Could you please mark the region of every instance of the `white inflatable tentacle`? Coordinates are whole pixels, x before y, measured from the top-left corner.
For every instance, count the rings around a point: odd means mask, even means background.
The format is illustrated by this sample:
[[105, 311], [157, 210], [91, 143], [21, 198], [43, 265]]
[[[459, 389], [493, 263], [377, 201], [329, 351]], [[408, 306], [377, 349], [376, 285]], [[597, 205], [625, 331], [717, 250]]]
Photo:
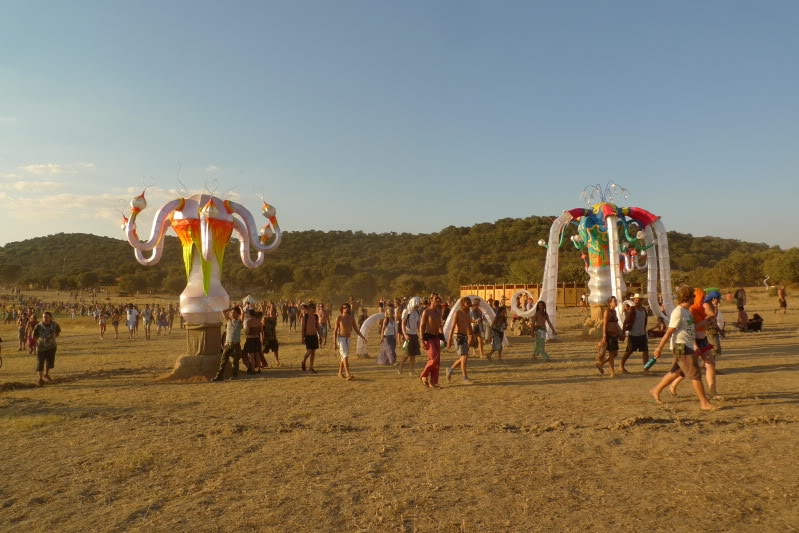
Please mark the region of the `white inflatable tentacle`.
[[[384, 313], [375, 313], [366, 319], [362, 325], [360, 329], [361, 335], [366, 338], [369, 330], [375, 322], [385, 317]], [[357, 342], [356, 355], [367, 355], [368, 351], [364, 342], [362, 338], [358, 335]]]
[[163, 237], [166, 230], [169, 215], [179, 206], [181, 199], [177, 199], [167, 203], [160, 208], [154, 219], [150, 237], [146, 242], [140, 242], [136, 235], [136, 219], [139, 213], [132, 213], [126, 225], [126, 236], [130, 245], [139, 250], [144, 251], [149, 251], [156, 247]]
[[522, 294], [526, 294], [531, 301], [533, 298], [533, 294], [523, 288], [514, 292], [512, 296], [511, 309], [514, 314], [522, 318], [527, 318], [532, 317], [535, 313], [535, 307], [529, 310], [525, 311], [518, 307], [517, 302], [517, 297]]
[[161, 259], [164, 247], [164, 241], [162, 238], [155, 247], [153, 252], [149, 258], [145, 256], [143, 251], [137, 248], [134, 248], [134, 252], [136, 260], [141, 264], [145, 266], [151, 266], [157, 264]]
[[234, 213], [241, 217], [247, 229], [247, 234], [252, 245], [257, 251], [268, 252], [276, 248], [280, 242], [282, 234], [278, 224], [274, 224], [270, 221], [267, 221], [274, 231], [275, 239], [271, 244], [265, 245], [260, 242], [257, 230], [257, 225], [251, 213], [242, 205], [230, 200], [229, 204]]
[[255, 261], [252, 260], [250, 256], [250, 243], [246, 228], [243, 223], [235, 217], [232, 217], [234, 229], [239, 236], [240, 244], [240, 256], [244, 265], [249, 268], [256, 268], [262, 264], [265, 257], [264, 253], [259, 251], [258, 255]]
[[670, 267], [670, 262], [667, 233], [661, 220], [659, 218], [652, 224], [657, 238], [658, 258], [661, 287], [664, 308], [668, 317], [675, 308], [672, 286]]
[[[667, 317], [661, 312], [657, 298], [658, 276], [659, 273], [657, 247], [653, 246], [647, 249], [647, 293], [649, 305], [654, 315], [668, 322]], [[654, 242], [653, 232], [650, 226], [647, 226], [644, 231], [645, 235], [645, 242], [647, 246]]]
[[[542, 290], [538, 301], [544, 301], [553, 327], [556, 327], [557, 319], [557, 285], [559, 262], [559, 253], [560, 235], [565, 225], [569, 223], [573, 217], [569, 212], [565, 212], [553, 222], [550, 232]], [[552, 331], [547, 331], [547, 338], [551, 339], [555, 336]]]
[[617, 308], [617, 312], [620, 322], [623, 322], [623, 296], [622, 277], [620, 267], [620, 258], [618, 226], [618, 218], [614, 215], [608, 215], [605, 221], [607, 229], [609, 244], [608, 244], [610, 264], [610, 273], [611, 289], [612, 295], [616, 297], [618, 303]]

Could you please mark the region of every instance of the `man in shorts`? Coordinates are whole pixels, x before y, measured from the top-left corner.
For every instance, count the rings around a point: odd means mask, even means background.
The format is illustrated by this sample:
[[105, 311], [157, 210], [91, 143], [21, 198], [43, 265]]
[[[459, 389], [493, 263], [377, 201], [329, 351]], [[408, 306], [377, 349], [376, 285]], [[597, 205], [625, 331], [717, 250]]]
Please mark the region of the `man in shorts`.
[[464, 384], [473, 384], [467, 374], [467, 363], [470, 343], [474, 341], [475, 332], [472, 326], [472, 317], [469, 310], [471, 306], [471, 300], [467, 297], [461, 298], [461, 306], [455, 314], [454, 319], [454, 323], [447, 341], [448, 347], [452, 348], [453, 344], [453, 336], [455, 337], [457, 353], [459, 357], [452, 365], [446, 369], [446, 377], [448, 382], [451, 382], [451, 376], [455, 369], [460, 365]]
[[225, 343], [220, 360], [220, 366], [215, 376], [211, 381], [222, 381], [224, 378], [224, 373], [229, 359], [232, 359], [232, 369], [231, 380], [237, 379], [239, 370], [239, 364], [242, 354], [240, 342], [241, 331], [243, 326], [241, 319], [241, 311], [239, 307], [223, 310], [226, 321]]
[[[630, 355], [636, 351], [640, 351], [642, 355], [642, 361], [645, 366], [649, 358], [647, 330], [647, 313], [642, 304], [643, 300], [641, 295], [637, 293], [632, 296], [634, 304], [626, 314], [622, 330], [628, 334], [626, 346], [621, 362], [620, 369], [620, 373], [630, 373], [625, 369], [625, 364]], [[650, 371], [644, 370], [645, 374]]]
[[133, 338], [136, 336], [136, 332], [139, 316], [139, 312], [133, 304], [129, 303], [127, 308], [126, 315], [126, 324], [128, 328], [129, 332], [129, 338]]
[[316, 304], [312, 302], [303, 306], [306, 310], [301, 316], [302, 327], [301, 342], [303, 342], [306, 348], [306, 352], [302, 361], [301, 366], [302, 371], [306, 371], [306, 361], [310, 360], [307, 369], [311, 374], [316, 374], [314, 367], [315, 353], [319, 346], [319, 317], [316, 312]]
[[262, 345], [264, 353], [264, 356], [271, 351], [273, 352], [277, 367], [282, 366], [279, 359], [279, 343], [276, 332], [277, 318], [277, 309], [275, 305], [270, 303], [262, 320], [263, 325], [262, 334]]
[[142, 312], [142, 316], [144, 324], [145, 340], [149, 340], [151, 336], [151, 327], [154, 319], [153, 312], [149, 304], [145, 304], [145, 308]]
[[351, 335], [353, 331], [367, 343], [366, 339], [355, 325], [350, 303], [344, 303], [340, 309], [340, 314], [337, 318], [334, 334], [338, 345], [341, 359], [339, 367], [338, 377], [344, 378], [349, 381], [353, 380], [354, 378], [349, 369], [349, 364], [348, 360], [349, 356]]
[[401, 317], [402, 330], [403, 334], [407, 340], [407, 350], [398, 367], [398, 372], [401, 376], [404, 367], [405, 361], [410, 359], [410, 375], [415, 375], [415, 360], [417, 356], [421, 355], [419, 337], [419, 326], [421, 318], [421, 313], [420, 309], [421, 299], [417, 296], [410, 299]]
[[57, 344], [56, 338], [60, 336], [61, 330], [60, 326], [52, 319], [52, 315], [49, 311], [44, 313], [43, 320], [34, 327], [32, 335], [36, 344], [37, 370], [39, 377], [38, 382], [38, 386], [43, 386], [45, 381], [52, 381], [49, 372], [54, 366]]
[[657, 403], [663, 403], [659, 396], [663, 390], [679, 377], [689, 378], [700, 403], [700, 410], [713, 410], [720, 407], [710, 403], [706, 395], [699, 366], [698, 356], [695, 350], [695, 331], [696, 325], [689, 309], [694, 298], [694, 292], [691, 287], [683, 286], [678, 289], [677, 294], [678, 305], [672, 312], [667, 330], [654, 353], [654, 357], [658, 359], [667, 341], [671, 341], [671, 348], [674, 355], [673, 365], [670, 370], [650, 392]]
[[327, 341], [328, 333], [330, 325], [330, 313], [325, 307], [325, 303], [319, 303], [319, 310], [318, 314], [319, 318], [319, 344], [321, 348], [326, 347], [327, 345]]

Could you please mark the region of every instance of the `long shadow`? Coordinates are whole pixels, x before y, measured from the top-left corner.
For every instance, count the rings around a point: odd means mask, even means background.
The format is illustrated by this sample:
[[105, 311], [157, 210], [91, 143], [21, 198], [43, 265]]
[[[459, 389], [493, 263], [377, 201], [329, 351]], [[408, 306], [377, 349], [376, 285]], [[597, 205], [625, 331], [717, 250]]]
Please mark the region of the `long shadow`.
[[787, 372], [799, 370], [799, 363], [781, 363], [783, 364], [763, 365], [758, 365], [734, 368], [727, 368], [722, 366], [722, 371], [724, 375], [743, 373], [757, 373], [766, 372], [787, 371]]

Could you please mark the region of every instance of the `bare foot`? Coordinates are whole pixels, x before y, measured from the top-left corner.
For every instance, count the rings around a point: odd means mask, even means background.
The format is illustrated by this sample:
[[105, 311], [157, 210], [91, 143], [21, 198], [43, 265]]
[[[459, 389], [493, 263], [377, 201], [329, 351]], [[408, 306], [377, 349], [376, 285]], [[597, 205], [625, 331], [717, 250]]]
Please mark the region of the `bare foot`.
[[45, 380], [49, 382], [52, 382], [52, 378], [47, 374], [45, 374], [44, 377]]
[[596, 366], [600, 374], [604, 374], [605, 373], [603, 368], [601, 364], [600, 363], [596, 363]]
[[430, 387], [429, 383], [424, 379], [422, 378], [420, 378], [420, 381], [424, 387]]
[[669, 387], [669, 390], [670, 394], [674, 397], [678, 397], [676, 386], [673, 385]]
[[354, 376], [350, 374], [350, 375], [346, 377], [347, 382], [348, 381], [351, 381], [355, 379]]
[[622, 367], [620, 369], [620, 373], [624, 373], [625, 374], [629, 373], [629, 372], [626, 368]]
[[42, 387], [44, 384], [45, 383], [43, 379], [40, 378], [37, 383], [37, 386]]
[[655, 399], [656, 403], [660, 404], [664, 403], [660, 398], [660, 396], [656, 391], [654, 388], [649, 391], [653, 398]]
[[705, 405], [701, 405], [699, 409], [709, 411], [714, 410], [718, 410], [722, 407], [714, 404], [708, 403]]
[[432, 388], [437, 389], [441, 389], [442, 387], [438, 384], [434, 384], [429, 386]]

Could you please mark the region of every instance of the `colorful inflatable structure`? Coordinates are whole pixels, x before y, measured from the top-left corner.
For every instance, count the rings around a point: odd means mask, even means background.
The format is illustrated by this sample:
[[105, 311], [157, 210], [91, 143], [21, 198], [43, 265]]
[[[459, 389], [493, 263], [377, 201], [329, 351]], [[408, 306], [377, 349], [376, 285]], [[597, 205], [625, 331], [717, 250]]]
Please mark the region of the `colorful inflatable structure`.
[[[598, 185], [584, 192], [582, 196], [591, 207], [567, 210], [552, 223], [548, 243], [542, 240], [538, 243], [547, 248], [547, 253], [542, 290], [539, 300], [545, 302], [551, 321], [555, 325], [559, 250], [564, 244], [568, 226], [575, 225], [578, 232], [569, 238], [575, 248], [580, 251], [589, 279], [588, 286], [591, 317], [583, 330], [592, 336], [601, 325], [602, 313], [610, 296], [615, 296], [620, 304], [617, 309], [621, 315], [626, 288], [623, 277], [636, 269], [647, 269], [647, 297], [653, 313], [667, 321], [667, 317], [673, 309], [672, 288], [667, 233], [661, 218], [639, 207], [619, 207], [614, 203], [614, 195], [620, 194], [627, 198], [626, 190], [611, 182], [603, 189]], [[519, 290], [512, 297], [512, 311], [523, 318], [534, 315], [534, 310], [524, 311], [518, 308], [517, 297], [524, 293], [533, 298], [527, 290]], [[658, 300], [658, 279], [666, 316], [661, 312]]]
[[[123, 215], [123, 229], [139, 263], [146, 266], [158, 264], [163, 251], [165, 233], [171, 226], [182, 243], [187, 285], [180, 297], [180, 311], [186, 321], [188, 333], [188, 353], [176, 362], [174, 374], [207, 374], [219, 362], [217, 357], [207, 361], [207, 356], [218, 356], [220, 349], [221, 324], [224, 320], [222, 311], [230, 305], [229, 297], [220, 280], [224, 251], [234, 231], [239, 239], [241, 260], [249, 268], [256, 268], [264, 262], [264, 253], [276, 249], [281, 239], [281, 231], [277, 221], [275, 208], [263, 201], [262, 213], [268, 222], [259, 231], [252, 215], [244, 206], [232, 201], [221, 199], [209, 194], [197, 194], [187, 198], [179, 198], [166, 203], [156, 213], [148, 241], [141, 241], [138, 235], [136, 222], [139, 215], [147, 206], [144, 192], [130, 201], [131, 215], [129, 219]], [[251, 259], [251, 247], [259, 252], [255, 259]]]

